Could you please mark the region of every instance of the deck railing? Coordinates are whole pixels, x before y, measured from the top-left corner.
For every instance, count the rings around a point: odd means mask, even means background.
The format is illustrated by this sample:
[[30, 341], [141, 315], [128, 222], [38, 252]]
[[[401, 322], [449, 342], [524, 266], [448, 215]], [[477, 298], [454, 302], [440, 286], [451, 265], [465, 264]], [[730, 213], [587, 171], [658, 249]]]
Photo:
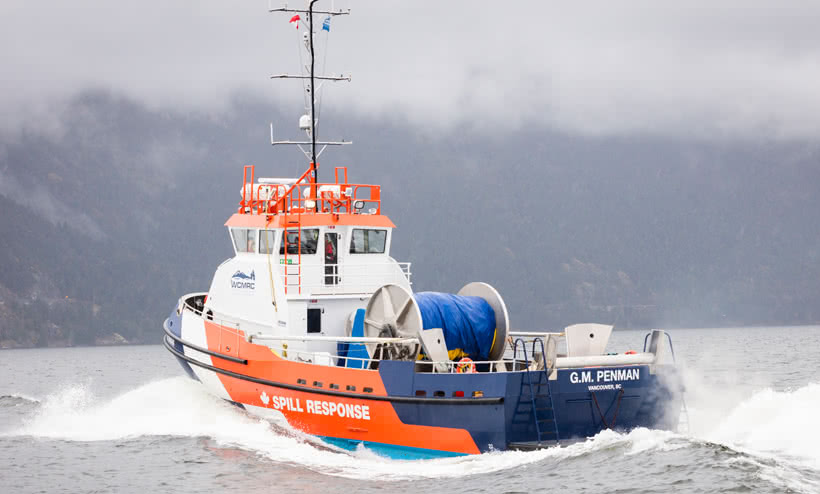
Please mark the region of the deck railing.
[[223, 314], [204, 307], [204, 300], [206, 293], [187, 294], [181, 298], [177, 307], [177, 312], [181, 315], [184, 309], [199, 317], [215, 323], [222, 327], [225, 330], [241, 338], [245, 338], [245, 335], [257, 332], [269, 328], [269, 326], [264, 324]]
[[[364, 338], [305, 335], [301, 336], [287, 335], [274, 335], [260, 331], [264, 326], [254, 322], [233, 318], [211, 312], [199, 306], [197, 300], [202, 300], [205, 294], [190, 294], [180, 300], [178, 311], [188, 310], [197, 316], [211, 320], [221, 325], [225, 330], [219, 334], [221, 339], [226, 331], [231, 339], [240, 338], [250, 343], [264, 345], [280, 355], [291, 360], [299, 360], [320, 365], [337, 366], [346, 366], [349, 361], [360, 362], [361, 368], [377, 368], [380, 358], [359, 358], [322, 351], [299, 350], [291, 347], [286, 343], [293, 341], [308, 342], [313, 341], [332, 342], [398, 344], [419, 344], [419, 340], [415, 338]], [[577, 368], [589, 366], [624, 366], [653, 364], [656, 356], [651, 353], [591, 356], [592, 361], [588, 362], [575, 361], [578, 357], [568, 357], [558, 354], [554, 362], [546, 362], [548, 369]], [[540, 359], [527, 360], [518, 358], [513, 351], [513, 347], [508, 340], [503, 358], [496, 361], [470, 361], [470, 369], [494, 372], [513, 372], [526, 370], [529, 363], [531, 370], [542, 369], [545, 362]], [[417, 372], [436, 372], [436, 367], [444, 366], [450, 374], [463, 370], [464, 362], [416, 360]], [[562, 333], [511, 333], [528, 339], [525, 345], [538, 339], [547, 340], [561, 336]], [[548, 360], [552, 360], [552, 355], [547, 355]]]
[[[277, 354], [292, 360], [299, 360], [321, 365], [346, 367], [351, 362], [360, 364], [354, 368], [373, 369], [378, 368], [378, 363], [386, 359], [366, 357], [367, 358], [344, 356], [328, 352], [301, 350], [296, 350], [286, 344], [271, 342], [263, 343]], [[450, 360], [442, 362], [423, 360], [416, 361], [416, 367], [430, 373], [438, 373], [436, 364], [444, 364], [448, 370], [444, 373], [457, 373], [467, 365], [473, 369], [486, 369], [491, 372], [505, 372], [520, 371], [525, 369], [525, 363], [522, 359], [515, 360], [506, 358], [498, 361], [471, 361], [467, 364]]]
[[[287, 341], [319, 341], [358, 342], [363, 343], [370, 340], [378, 340], [383, 343], [419, 343], [416, 338], [355, 338], [319, 336], [264, 335], [257, 333], [260, 324], [212, 312], [198, 304], [204, 299], [205, 293], [187, 295], [180, 300], [178, 312], [188, 311], [197, 316], [217, 323], [229, 334], [253, 343], [265, 345], [278, 354], [292, 360], [299, 360], [332, 366], [346, 366], [347, 362], [359, 362], [364, 369], [375, 367], [384, 359], [376, 358], [361, 358], [346, 356], [320, 351], [298, 350], [288, 346]], [[506, 357], [498, 361], [473, 361], [472, 364], [477, 367], [483, 366], [494, 372], [520, 371], [524, 369], [524, 362]], [[459, 362], [449, 361], [439, 362], [445, 365], [450, 373], [458, 372]], [[436, 362], [426, 360], [418, 361], [416, 365], [429, 366], [429, 372], [433, 372]]]
[[324, 213], [331, 214], [381, 214], [380, 186], [368, 184], [355, 184], [347, 182], [347, 168], [343, 167], [336, 167], [336, 181], [332, 183], [316, 183], [312, 182], [308, 171], [291, 183], [255, 183], [255, 166], [247, 165], [243, 172], [242, 200], [239, 205], [238, 213], [263, 215]]

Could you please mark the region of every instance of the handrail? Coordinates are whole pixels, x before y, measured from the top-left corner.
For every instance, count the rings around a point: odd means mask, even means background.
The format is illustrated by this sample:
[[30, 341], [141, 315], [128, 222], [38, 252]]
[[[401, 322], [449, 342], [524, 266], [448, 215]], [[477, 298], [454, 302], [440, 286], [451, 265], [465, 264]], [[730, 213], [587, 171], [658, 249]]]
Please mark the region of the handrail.
[[249, 362], [245, 359], [242, 359], [212, 351], [202, 347], [186, 341], [172, 333], [168, 327], [167, 320], [163, 325], [165, 335], [184, 346], [188, 347], [196, 351], [210, 355], [218, 358], [245, 365]]
[[365, 400], [405, 403], [443, 404], [452, 405], [479, 405], [500, 404], [504, 402], [504, 397], [465, 397], [461, 398], [400, 396], [363, 394], [312, 387], [272, 381], [235, 372], [206, 364], [177, 351], [169, 342], [167, 338], [163, 338], [164, 345], [173, 355], [199, 367], [218, 373], [239, 379], [274, 387], [318, 394]]
[[340, 342], [357, 343], [385, 343], [389, 344], [406, 343], [419, 343], [419, 338], [393, 338], [371, 337], [356, 337], [348, 336], [342, 337], [330, 336], [294, 335], [275, 335], [253, 334], [248, 336], [248, 341], [261, 340], [306, 341]]
[[204, 293], [184, 295], [180, 300], [182, 304], [182, 310], [188, 310], [198, 317], [205, 318], [218, 324], [225, 330], [233, 330], [238, 337], [245, 338], [239, 325], [243, 323], [247, 326], [254, 326], [259, 327], [264, 325], [260, 323], [244, 319], [227, 317], [219, 313], [213, 313], [209, 308], [207, 313], [203, 310], [193, 306], [187, 301], [198, 296], [204, 296]]
[[[663, 331], [667, 338], [670, 348], [673, 360], [673, 363], [676, 363], [676, 359], [673, 345], [672, 341], [671, 336], [667, 331]], [[652, 333], [653, 332], [648, 332], [645, 336], [643, 348], [643, 352], [645, 353], [647, 349], [648, 340]]]
[[538, 338], [552, 335], [559, 336], [563, 336], [566, 334], [563, 332], [547, 332], [525, 331], [512, 331], [508, 333], [508, 336], [515, 337], [529, 337]]
[[[537, 341], [541, 347], [542, 360], [544, 365], [543, 371], [546, 378], [545, 384], [547, 388], [547, 393], [549, 398], [550, 408], [553, 414], [553, 419], [552, 419], [556, 440], [556, 442], [560, 440], [555, 413], [554, 403], [549, 385], [549, 375], [550, 369], [548, 369], [544, 341], [542, 338], [535, 338], [532, 343], [532, 352], [535, 356], [536, 346]], [[537, 426], [539, 423], [537, 410], [535, 410], [535, 420]], [[539, 429], [539, 442], [541, 441], [540, 428]]]
[[533, 359], [535, 359], [536, 353], [536, 343], [539, 343], [541, 347], [542, 361], [546, 370], [547, 361], [545, 352], [545, 348], [544, 344], [543, 339], [539, 338], [532, 339], [532, 351]]
[[674, 349], [672, 342], [671, 335], [667, 332], [665, 330], [664, 334], [668, 337], [667, 338], [669, 344], [673, 359], [673, 363], [676, 363], [676, 361]]
[[535, 400], [535, 396], [532, 385], [532, 381], [530, 371], [529, 359], [527, 358], [526, 344], [522, 338], [517, 338], [514, 342], [514, 360], [517, 353], [518, 342], [521, 343], [525, 364], [526, 365], [525, 369], [527, 378], [527, 382], [529, 387], [532, 407], [533, 419], [537, 434], [538, 442], [541, 443], [541, 433], [537, 415], [537, 408]]
[[[380, 186], [371, 184], [355, 184], [346, 182], [324, 183], [303, 182], [309, 173], [309, 169], [292, 184], [253, 183], [254, 166], [247, 166], [243, 180], [242, 198], [238, 212], [242, 214], [251, 214], [271, 216], [279, 214], [313, 213], [338, 214], [381, 214], [381, 201]], [[353, 206], [359, 201], [376, 205], [375, 213], [362, 213]], [[333, 191], [318, 191], [323, 187], [339, 187], [338, 197]], [[247, 182], [247, 169], [250, 169], [251, 182]], [[317, 191], [305, 194], [306, 188]], [[311, 201], [315, 203], [308, 208], [307, 201]], [[251, 185], [249, 195], [247, 185]]]

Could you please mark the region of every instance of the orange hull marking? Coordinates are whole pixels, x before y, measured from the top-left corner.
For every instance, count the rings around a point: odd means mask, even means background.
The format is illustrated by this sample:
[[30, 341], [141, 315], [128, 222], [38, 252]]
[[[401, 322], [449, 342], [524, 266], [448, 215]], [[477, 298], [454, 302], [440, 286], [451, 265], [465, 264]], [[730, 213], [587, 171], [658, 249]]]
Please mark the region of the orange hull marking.
[[[480, 454], [478, 448], [467, 430], [407, 424], [402, 423], [390, 402], [316, 394], [309, 391], [290, 390], [252, 382], [217, 373], [218, 377], [233, 401], [259, 407], [277, 410], [282, 413], [290, 425], [309, 434], [469, 454]], [[239, 357], [249, 360], [247, 366], [215, 358], [212, 363], [220, 368], [252, 377], [299, 386], [297, 379], [306, 380], [306, 387], [311, 388], [314, 382], [322, 383], [321, 390], [329, 390], [331, 383], [338, 385], [340, 391], [346, 391], [346, 385], [356, 385], [356, 393], [362, 394], [365, 387], [373, 388], [372, 395], [387, 396], [379, 371], [317, 365], [286, 360], [273, 354], [268, 347], [248, 343], [239, 337]], [[225, 333], [233, 333], [234, 329], [224, 330], [218, 325], [205, 320], [208, 348], [220, 352], [220, 338], [225, 341]], [[331, 410], [331, 405], [344, 407], [344, 416]]]

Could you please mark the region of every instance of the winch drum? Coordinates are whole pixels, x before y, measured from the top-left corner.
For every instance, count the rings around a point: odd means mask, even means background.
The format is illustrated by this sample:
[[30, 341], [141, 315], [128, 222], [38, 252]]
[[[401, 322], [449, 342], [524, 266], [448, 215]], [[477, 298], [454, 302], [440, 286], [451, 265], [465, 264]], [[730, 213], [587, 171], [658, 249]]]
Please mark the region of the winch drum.
[[[367, 304], [364, 323], [364, 336], [369, 337], [396, 338], [418, 338], [420, 331], [424, 331], [422, 315], [418, 303], [409, 290], [394, 284], [388, 284], [381, 287], [374, 292]], [[510, 328], [508, 311], [502, 297], [491, 285], [481, 282], [474, 282], [463, 286], [456, 296], [469, 296], [482, 298], [492, 308], [495, 318], [495, 338], [488, 354], [490, 360], [498, 360], [502, 358]], [[418, 353], [418, 344], [408, 343], [396, 343], [386, 344], [368, 343], [366, 346], [369, 354], [374, 357], [378, 351], [382, 356], [386, 353], [392, 357], [402, 360], [414, 360]]]

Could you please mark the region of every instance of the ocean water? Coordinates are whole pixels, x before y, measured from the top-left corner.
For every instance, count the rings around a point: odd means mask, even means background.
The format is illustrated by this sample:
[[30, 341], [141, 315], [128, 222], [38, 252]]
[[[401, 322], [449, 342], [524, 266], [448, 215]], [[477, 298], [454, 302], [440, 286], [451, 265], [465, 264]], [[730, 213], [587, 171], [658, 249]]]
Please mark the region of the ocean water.
[[[678, 360], [686, 377], [689, 416], [679, 432], [639, 429], [626, 433], [605, 431], [581, 443], [529, 452], [501, 452], [441, 460], [403, 461], [384, 459], [366, 449], [344, 452], [286, 427], [264, 421], [207, 394], [198, 383], [188, 380], [170, 354], [161, 346], [15, 350], [0, 351], [0, 493], [67, 492], [125, 493], [194, 492], [448, 492], [490, 493], [543, 491], [604, 493], [655, 492], [820, 492], [820, 333], [820, 327], [689, 329], [671, 331]], [[609, 347], [614, 350], [642, 349], [644, 332], [615, 331]]]

